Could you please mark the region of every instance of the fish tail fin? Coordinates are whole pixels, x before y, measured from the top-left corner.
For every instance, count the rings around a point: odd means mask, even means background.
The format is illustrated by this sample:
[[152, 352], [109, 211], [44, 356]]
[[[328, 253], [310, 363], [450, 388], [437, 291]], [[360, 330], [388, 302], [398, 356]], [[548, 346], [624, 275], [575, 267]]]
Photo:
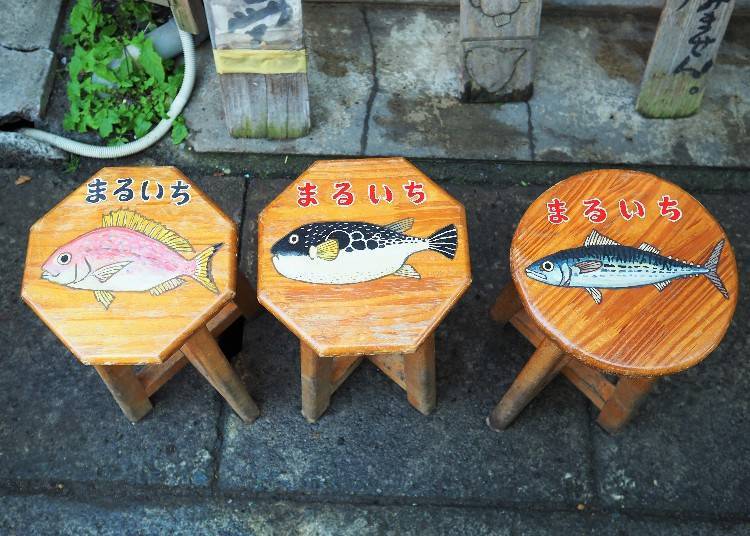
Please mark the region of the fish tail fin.
[[454, 224], [451, 224], [438, 230], [427, 238], [429, 249], [440, 253], [450, 259], [454, 259], [457, 249], [458, 239], [457, 230]]
[[187, 274], [189, 275], [204, 286], [209, 290], [215, 293], [218, 293], [218, 289], [211, 275], [211, 264], [213, 257], [223, 244], [219, 243], [209, 247], [197, 254], [192, 260], [194, 264], [194, 270], [192, 274]]
[[702, 266], [709, 271], [705, 275], [710, 282], [715, 286], [725, 299], [729, 299], [729, 294], [724, 285], [717, 272], [720, 258], [725, 242], [724, 238], [718, 242], [705, 262]]

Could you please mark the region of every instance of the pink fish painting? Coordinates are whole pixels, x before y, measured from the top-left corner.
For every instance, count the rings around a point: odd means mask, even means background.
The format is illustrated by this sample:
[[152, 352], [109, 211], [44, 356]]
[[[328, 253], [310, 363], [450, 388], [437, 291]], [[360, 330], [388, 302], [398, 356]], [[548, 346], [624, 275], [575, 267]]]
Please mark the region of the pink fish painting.
[[194, 252], [192, 245], [184, 238], [166, 227], [131, 210], [121, 209], [103, 215], [101, 228], [85, 233], [55, 250], [42, 266], [42, 279], [70, 288], [93, 291], [95, 299], [107, 310], [114, 300], [114, 292], [140, 292], [149, 291], [154, 297], [177, 288], [191, 278], [216, 294], [218, 290], [211, 275], [211, 260], [222, 244], [212, 245], [188, 260], [181, 254]]

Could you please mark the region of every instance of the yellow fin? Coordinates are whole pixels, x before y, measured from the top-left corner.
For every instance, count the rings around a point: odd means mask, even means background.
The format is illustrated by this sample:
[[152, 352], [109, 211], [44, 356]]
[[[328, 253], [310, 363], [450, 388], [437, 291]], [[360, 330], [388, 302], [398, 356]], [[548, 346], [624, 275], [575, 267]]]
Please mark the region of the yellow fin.
[[95, 290], [94, 293], [96, 300], [103, 305], [105, 309], [108, 309], [111, 304], [114, 300], [114, 296], [111, 292], [98, 290]]
[[413, 225], [414, 221], [414, 217], [409, 217], [391, 223], [384, 226], [385, 228], [402, 233], [411, 229]]
[[196, 255], [193, 260], [195, 263], [195, 268], [192, 277], [212, 292], [218, 293], [218, 289], [212, 278], [211, 271], [211, 262], [216, 252], [220, 249], [223, 244], [219, 243], [209, 247]]
[[190, 252], [194, 251], [192, 246], [187, 240], [168, 228], [133, 211], [125, 209], [118, 209], [102, 216], [102, 227], [121, 227], [133, 230], [161, 242], [172, 249], [179, 252]]
[[154, 296], [158, 296], [167, 291], [172, 290], [178, 287], [184, 283], [184, 280], [180, 277], [175, 277], [164, 282], [148, 290]]
[[316, 247], [316, 255], [320, 258], [324, 260], [330, 261], [335, 259], [338, 255], [339, 251], [339, 242], [335, 239], [330, 239], [323, 242]]

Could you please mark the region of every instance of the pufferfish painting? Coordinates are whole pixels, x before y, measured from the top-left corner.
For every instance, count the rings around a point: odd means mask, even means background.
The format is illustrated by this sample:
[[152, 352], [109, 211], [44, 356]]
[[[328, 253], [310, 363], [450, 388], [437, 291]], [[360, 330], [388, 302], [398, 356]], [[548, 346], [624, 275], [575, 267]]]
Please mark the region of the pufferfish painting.
[[298, 227], [276, 242], [271, 248], [272, 262], [278, 273], [287, 278], [303, 282], [323, 284], [348, 284], [365, 282], [391, 275], [420, 279], [420, 274], [406, 261], [413, 254], [428, 250], [437, 252], [452, 260], [457, 252], [458, 238], [456, 226], [451, 224], [436, 231], [426, 238], [417, 237], [405, 234], [413, 226], [414, 218], [406, 218], [384, 226], [363, 222], [332, 221], [311, 223]]
[[187, 278], [192, 278], [211, 292], [219, 292], [211, 276], [211, 261], [222, 244], [212, 245], [188, 260], [181, 254], [195, 251], [187, 240], [168, 228], [131, 210], [119, 209], [102, 215], [102, 227], [86, 233], [57, 248], [42, 265], [42, 279], [73, 289], [93, 291], [95, 299], [107, 310], [114, 300], [114, 292], [148, 292], [155, 297], [185, 284]]

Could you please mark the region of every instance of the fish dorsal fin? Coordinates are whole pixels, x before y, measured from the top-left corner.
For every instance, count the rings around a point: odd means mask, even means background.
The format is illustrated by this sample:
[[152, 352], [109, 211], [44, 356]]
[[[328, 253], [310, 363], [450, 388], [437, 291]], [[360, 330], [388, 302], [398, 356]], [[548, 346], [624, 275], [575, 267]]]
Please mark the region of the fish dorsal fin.
[[597, 304], [600, 304], [602, 300], [602, 295], [600, 290], [596, 288], [590, 288], [588, 287], [584, 289], [591, 295], [591, 296]]
[[642, 242], [638, 247], [638, 249], [652, 253], [656, 254], [660, 254], [660, 250], [654, 246], [645, 242]]
[[601, 234], [596, 230], [592, 230], [584, 242], [584, 246], [586, 247], [604, 245], [621, 245], [612, 239], [605, 236]]
[[102, 227], [120, 227], [130, 229], [163, 243], [170, 248], [179, 252], [192, 252], [193, 248], [187, 240], [168, 228], [157, 222], [149, 219], [136, 212], [125, 209], [118, 209], [102, 216]]
[[111, 264], [102, 267], [93, 272], [93, 275], [101, 282], [105, 282], [125, 267], [131, 263], [131, 261], [122, 261]]
[[391, 223], [384, 226], [386, 228], [395, 231], [400, 232], [404, 232], [409, 230], [413, 227], [414, 220], [413, 216], [408, 218], [405, 218]]

